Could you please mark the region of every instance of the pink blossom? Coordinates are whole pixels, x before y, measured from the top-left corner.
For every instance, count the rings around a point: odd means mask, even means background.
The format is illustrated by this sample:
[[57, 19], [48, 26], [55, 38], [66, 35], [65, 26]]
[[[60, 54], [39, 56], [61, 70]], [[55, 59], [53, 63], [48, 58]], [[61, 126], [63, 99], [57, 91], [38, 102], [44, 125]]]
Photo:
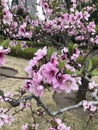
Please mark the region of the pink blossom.
[[79, 57], [80, 53], [79, 49], [77, 48], [76, 47], [74, 51], [76, 52], [72, 54], [71, 59], [71, 60], [75, 60], [74, 61]]
[[25, 72], [27, 72], [28, 73], [31, 78], [32, 76], [34, 71], [34, 67], [38, 65], [38, 60], [40, 60], [36, 57], [35, 57], [29, 61], [29, 65], [25, 68]]
[[9, 101], [7, 100], [11, 101], [13, 97], [13, 94], [9, 91], [7, 92], [5, 92], [4, 95], [5, 101]]
[[34, 124], [33, 122], [32, 127], [34, 130], [38, 130], [38, 124]]
[[64, 47], [61, 51], [61, 60], [65, 60], [67, 58], [68, 54], [68, 48]]
[[57, 118], [55, 120], [58, 125], [60, 125], [62, 123], [61, 119]]
[[56, 129], [51, 127], [52, 128], [47, 129], [50, 130], [70, 130], [71, 128], [72, 127], [68, 127], [63, 123], [62, 122], [59, 118], [55, 118], [57, 119], [55, 120], [57, 124], [57, 128]]
[[83, 17], [83, 13], [78, 11], [75, 12], [75, 13], [77, 20], [81, 20]]
[[73, 90], [78, 90], [78, 85], [76, 84], [76, 80], [69, 75], [68, 74], [62, 75], [61, 74], [57, 76], [58, 77], [54, 79], [53, 82], [52, 90], [55, 91], [60, 92], [65, 91], [66, 93], [70, 93], [72, 89]]
[[96, 35], [95, 39], [95, 43], [98, 44], [98, 35]]
[[88, 110], [89, 109], [91, 104], [86, 101], [83, 101], [83, 105], [84, 111]]
[[88, 21], [88, 19], [90, 16], [90, 14], [86, 11], [85, 10], [83, 15], [84, 19]]
[[72, 89], [73, 90], [78, 90], [78, 85], [76, 84], [76, 80], [70, 76], [71, 75], [66, 74], [64, 79], [62, 83], [62, 86], [60, 88], [65, 90], [66, 93], [70, 93]]
[[37, 27], [38, 27], [39, 23], [40, 22], [36, 21], [32, 20], [32, 28]]
[[30, 90], [30, 83], [31, 85], [30, 80], [26, 80], [24, 83], [23, 87], [23, 91], [29, 92]]
[[49, 7], [48, 3], [44, 2], [44, 0], [40, 0], [40, 6], [45, 10], [47, 10]]
[[30, 92], [34, 94], [36, 96], [42, 96], [43, 95], [43, 91], [44, 87], [41, 85], [34, 84], [34, 83], [33, 81], [31, 85], [30, 83]]
[[13, 22], [10, 27], [11, 30], [13, 30], [17, 28], [18, 24], [17, 22]]
[[64, 89], [62, 90], [61, 88], [63, 81], [65, 77], [65, 75], [58, 74], [57, 77], [55, 77], [52, 83], [52, 90], [57, 92], [60, 93], [63, 91], [64, 91]]
[[57, 53], [53, 53], [50, 59], [50, 62], [55, 66], [57, 66], [58, 62], [58, 60]]
[[84, 36], [76, 36], [75, 39], [77, 41], [83, 41], [85, 39]]
[[6, 24], [10, 25], [12, 21], [12, 17], [13, 19], [12, 14], [8, 9], [4, 8], [3, 11], [4, 12], [3, 23]]
[[25, 36], [25, 37], [30, 39], [31, 37], [32, 39], [32, 31], [30, 30], [31, 31], [26, 31]]
[[42, 77], [40, 74], [41, 73], [33, 73], [33, 76], [31, 81], [29, 80], [25, 81], [25, 83], [23, 87], [23, 89], [24, 91], [33, 93], [35, 96], [42, 96], [43, 94], [44, 87], [41, 85]]
[[20, 108], [23, 109], [25, 107], [23, 102], [20, 102]]
[[95, 88], [97, 84], [96, 85], [95, 81], [91, 81], [93, 82], [90, 82], [88, 87], [90, 91], [91, 90]]
[[12, 123], [14, 120], [13, 116], [11, 115], [7, 115], [6, 118], [6, 120], [4, 120], [5, 124], [12, 125]]
[[10, 41], [9, 44], [10, 46], [14, 46], [14, 47], [19, 43], [14, 40], [12, 41]]
[[47, 62], [49, 63], [45, 64], [42, 66], [41, 67], [39, 71], [41, 74], [43, 78], [43, 80], [49, 83], [51, 83], [55, 77], [58, 71], [58, 70], [51, 62]]
[[93, 33], [91, 34], [95, 34], [96, 30], [95, 31], [96, 26], [94, 22], [93, 20], [93, 22], [89, 22], [89, 24], [87, 26], [88, 32]]
[[67, 54], [68, 52], [68, 48], [64, 47], [61, 51], [62, 54]]
[[22, 125], [22, 130], [29, 130], [28, 127], [28, 123], [24, 123], [26, 124]]
[[43, 58], [47, 53], [47, 50], [46, 45], [43, 49], [39, 49], [35, 54], [35, 55], [39, 60]]
[[22, 41], [20, 43], [22, 51], [23, 50], [25, 49], [28, 48], [27, 43], [26, 45], [26, 41]]
[[73, 3], [76, 3], [76, 0], [72, 0]]
[[1, 45], [0, 48], [0, 67], [3, 66], [4, 62], [5, 64], [5, 60], [4, 57], [5, 59], [5, 54], [6, 54], [10, 51], [9, 47], [8, 49], [4, 49]]
[[45, 13], [45, 18], [49, 18], [53, 11], [52, 9], [47, 9]]
[[74, 8], [70, 8], [70, 11], [73, 12], [75, 11]]
[[35, 73], [34, 71], [32, 78], [34, 83], [35, 82], [37, 84], [39, 84], [42, 80], [42, 75], [39, 73]]
[[74, 50], [76, 55], [78, 55], [79, 57], [80, 53], [80, 50], [78, 48], [74, 48], [76, 49]]
[[79, 63], [78, 62], [78, 66], [80, 69], [82, 65]]
[[1, 3], [3, 7], [8, 8], [8, 6], [6, 0], [1, 0]]
[[72, 71], [70, 72], [75, 72], [75, 68], [74, 67], [69, 65], [70, 64], [65, 64], [66, 69]]
[[96, 110], [96, 106], [92, 105], [91, 103], [87, 101], [83, 101], [83, 105], [84, 111], [89, 110], [93, 112], [97, 111]]
[[90, 41], [91, 43], [95, 43], [93, 36], [92, 38], [91, 36]]
[[30, 108], [31, 104], [29, 101], [27, 102], [26, 103], [26, 107], [29, 108]]
[[95, 112], [97, 108], [96, 106], [92, 105], [90, 107], [90, 111]]
[[28, 24], [24, 23], [19, 27], [18, 35], [21, 36], [25, 36], [26, 31], [26, 27], [27, 25]]
[[4, 124], [4, 123], [0, 118], [0, 129]]
[[7, 115], [6, 113], [7, 109], [1, 108], [0, 109], [0, 128], [4, 125], [6, 124], [11, 125], [13, 120], [13, 117], [11, 115]]

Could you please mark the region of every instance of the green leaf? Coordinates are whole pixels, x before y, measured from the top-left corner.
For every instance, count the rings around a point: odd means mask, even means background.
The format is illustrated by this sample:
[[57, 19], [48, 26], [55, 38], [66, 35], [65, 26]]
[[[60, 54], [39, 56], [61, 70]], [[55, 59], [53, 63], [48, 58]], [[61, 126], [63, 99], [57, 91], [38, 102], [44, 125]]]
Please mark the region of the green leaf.
[[84, 66], [79, 70], [77, 71], [77, 75], [82, 75], [82, 74], [84, 71]]
[[72, 71], [66, 69], [68, 68], [64, 67], [64, 74], [70, 74], [71, 76], [72, 72]]
[[98, 22], [95, 29], [98, 34]]
[[48, 47], [47, 57], [50, 58], [51, 56], [54, 52], [54, 48], [52, 47]]
[[4, 94], [4, 93], [1, 89], [0, 91], [0, 96], [3, 96]]
[[98, 75], [98, 66], [97, 68], [90, 72], [89, 74], [92, 76]]
[[1, 44], [1, 45], [6, 47], [6, 45], [7, 47], [10, 41], [10, 39], [6, 39], [8, 40], [4, 40]]
[[65, 64], [65, 61], [59, 61], [58, 67], [60, 71], [62, 68], [64, 68]]
[[90, 58], [88, 61], [88, 72], [91, 71], [91, 70], [93, 66], [92, 60]]

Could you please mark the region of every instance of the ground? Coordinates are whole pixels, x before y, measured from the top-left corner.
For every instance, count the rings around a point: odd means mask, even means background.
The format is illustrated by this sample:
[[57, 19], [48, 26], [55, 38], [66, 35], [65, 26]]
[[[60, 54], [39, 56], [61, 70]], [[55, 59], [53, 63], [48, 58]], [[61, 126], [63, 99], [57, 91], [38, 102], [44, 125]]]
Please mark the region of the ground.
[[[64, 119], [64, 120], [67, 125], [70, 125], [76, 129], [71, 129], [73, 130], [98, 130], [98, 119], [97, 121], [98, 114], [96, 114], [96, 118], [94, 118], [94, 121], [90, 121], [90, 123], [88, 127], [86, 128], [86, 123], [89, 119], [89, 112], [84, 112], [82, 108], [80, 108], [76, 110], [72, 110], [63, 114], [59, 116]], [[75, 104], [74, 100], [75, 98], [75, 93], [71, 93], [70, 95], [65, 95], [65, 93], [57, 94], [58, 93], [53, 94], [52, 92], [47, 92], [49, 91], [45, 90], [45, 94], [43, 95], [42, 99], [49, 108], [53, 111], [58, 110], [63, 107]], [[7, 74], [7, 75], [20, 76], [20, 77], [25, 76], [23, 77], [27, 76], [25, 72], [24, 73], [24, 68], [28, 65], [28, 61], [24, 59], [12, 57], [11, 56], [7, 56], [6, 59], [6, 63], [4, 66], [4, 68], [0, 69], [0, 72]], [[14, 93], [18, 93], [14, 90], [16, 90], [23, 85], [24, 81], [19, 79], [15, 79], [2, 77], [0, 75], [0, 89], [3, 89], [6, 93], [6, 91], [10, 91]], [[24, 113], [24, 115], [21, 111], [16, 117], [15, 115], [16, 122], [14, 122], [12, 126], [6, 126], [0, 129], [3, 130], [21, 130], [22, 122], [25, 123], [26, 119], [28, 122], [32, 122], [32, 118], [30, 118], [31, 113], [27, 110]], [[47, 126], [45, 121], [41, 119], [36, 120], [42, 125], [39, 125], [39, 130], [47, 130]], [[36, 103], [37, 102], [33, 101], [33, 108], [36, 109]], [[94, 81], [95, 79], [97, 82], [98, 77], [94, 77]], [[49, 117], [46, 113], [46, 118], [52, 118], [50, 117]]]

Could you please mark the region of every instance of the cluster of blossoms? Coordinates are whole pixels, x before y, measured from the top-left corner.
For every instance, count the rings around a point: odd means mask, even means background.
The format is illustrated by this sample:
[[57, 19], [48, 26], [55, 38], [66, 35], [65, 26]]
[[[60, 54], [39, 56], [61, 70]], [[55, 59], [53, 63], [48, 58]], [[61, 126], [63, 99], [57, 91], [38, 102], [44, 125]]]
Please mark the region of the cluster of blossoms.
[[[92, 43], [97, 44], [98, 42], [98, 37], [96, 34], [96, 26], [94, 22], [89, 20], [90, 16], [90, 13], [93, 12], [94, 8], [90, 6], [84, 7], [83, 8], [79, 10], [78, 7], [79, 9], [78, 5], [80, 1], [72, 1], [73, 5], [72, 3], [70, 10], [70, 13], [65, 13], [64, 9], [63, 9], [61, 14], [55, 15], [53, 17], [53, 13], [54, 15], [56, 11], [53, 9], [57, 8], [53, 6], [59, 6], [57, 0], [56, 3], [50, 2], [48, 2], [44, 0], [40, 0], [39, 4], [44, 12], [45, 20], [42, 20], [38, 19], [32, 20], [29, 15], [26, 14], [25, 18], [22, 18], [17, 15], [18, 8], [18, 4], [17, 6], [15, 5], [12, 9], [12, 15], [11, 12], [6, 5], [6, 1], [5, 3], [2, 1], [3, 8], [2, 11], [4, 15], [2, 23], [6, 26], [6, 29], [4, 29], [4, 33], [7, 35], [16, 39], [19, 38], [27, 38], [29, 39], [44, 40], [40, 38], [43, 37], [44, 33], [46, 36], [46, 37], [50, 35], [50, 37], [57, 36], [60, 34], [65, 35], [63, 38], [70, 37], [74, 38], [76, 44], [77, 43], [83, 44]], [[25, 13], [25, 8], [23, 8], [23, 9]], [[69, 41], [70, 38], [68, 38]], [[63, 39], [61, 40], [65, 41]], [[24, 0], [23, 2], [25, 3]], [[24, 5], [23, 3], [22, 6]], [[57, 40], [56, 38], [55, 40]]]
[[9, 90], [8, 92], [2, 93], [0, 97], [0, 100], [3, 102], [12, 101], [13, 95]]
[[13, 119], [12, 115], [8, 115], [6, 114], [7, 110], [8, 109], [0, 108], [0, 128], [4, 125], [6, 124], [11, 125], [13, 120]]
[[29, 130], [29, 128], [33, 130], [38, 130], [37, 127], [38, 129], [38, 124], [34, 124], [33, 122], [32, 126], [29, 126], [28, 123], [26, 123], [22, 126], [22, 130]]
[[[65, 93], [70, 93], [72, 89], [73, 90], [78, 90], [78, 86], [77, 81], [78, 83], [77, 79], [72, 77], [71, 75], [75, 74], [75, 68], [73, 67], [69, 64], [70, 60], [69, 59], [71, 58], [73, 62], [74, 62], [79, 55], [80, 54], [78, 48], [75, 48], [76, 51], [70, 56], [68, 56], [68, 52], [65, 52], [63, 51], [68, 49], [66, 48], [64, 48], [59, 55], [59, 53], [54, 53], [49, 57], [51, 58], [47, 58], [48, 52], [46, 47], [42, 48], [44, 49], [40, 49], [36, 52], [34, 58], [29, 61], [29, 65], [25, 68], [25, 70], [28, 74], [30, 79], [31, 78], [32, 78], [31, 82], [30, 80], [25, 81], [25, 84], [23, 88], [26, 92], [30, 92], [37, 96], [42, 96], [45, 86], [51, 86], [50, 88], [54, 91], [58, 92], [59, 93], [63, 91], [65, 91]], [[73, 54], [75, 58], [73, 60]], [[60, 67], [61, 64], [63, 64], [64, 65]], [[43, 61], [43, 65], [42, 63], [41, 61]]]
[[5, 7], [4, 6], [3, 12], [4, 16], [3, 14], [3, 23], [6, 24], [10, 25], [13, 19], [11, 18], [13, 18], [12, 13], [8, 10], [10, 9], [8, 9]]
[[70, 130], [71, 128], [72, 127], [68, 127], [63, 123], [62, 122], [58, 117], [56, 120], [55, 118], [55, 123], [53, 125], [55, 124], [55, 127], [52, 127], [47, 130]]
[[95, 112], [97, 109], [97, 107], [93, 105], [91, 105], [93, 104], [87, 101], [83, 101], [83, 105], [84, 111], [89, 110], [92, 112]]
[[88, 87], [90, 91], [91, 90], [92, 90], [98, 87], [98, 85], [94, 82], [96, 81], [91, 81], [93, 82], [90, 82]]
[[[42, 6], [42, 9], [44, 12], [45, 19], [48, 19], [51, 15], [53, 13], [53, 9], [49, 7], [49, 3], [48, 3], [44, 0], [40, 0], [40, 3], [39, 1], [41, 8]], [[55, 0], [55, 2], [56, 2], [56, 1]]]

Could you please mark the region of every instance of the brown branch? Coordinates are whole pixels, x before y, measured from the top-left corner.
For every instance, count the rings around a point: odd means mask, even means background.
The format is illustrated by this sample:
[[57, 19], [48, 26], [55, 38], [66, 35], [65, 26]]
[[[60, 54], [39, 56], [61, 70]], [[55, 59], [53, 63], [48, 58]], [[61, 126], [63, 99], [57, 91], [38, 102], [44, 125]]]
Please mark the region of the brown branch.
[[[35, 96], [36, 95], [30, 94], [32, 95], [27, 95], [23, 97], [18, 100], [6, 101], [7, 102], [13, 107], [16, 107], [20, 105], [21, 101], [26, 101], [32, 99], [32, 98], [35, 99], [39, 107], [40, 105], [49, 115], [53, 117], [57, 115], [61, 114], [67, 111], [74, 109], [76, 109], [82, 106], [84, 100], [83, 100], [77, 104], [63, 108], [54, 112], [53, 112], [42, 102], [40, 98]], [[98, 107], [98, 101], [87, 101], [89, 102], [93, 105], [97, 105]]]
[[8, 75], [0, 73], [0, 75], [8, 78], [20, 79], [24, 79], [31, 80], [32, 78], [25, 77], [13, 76]]

